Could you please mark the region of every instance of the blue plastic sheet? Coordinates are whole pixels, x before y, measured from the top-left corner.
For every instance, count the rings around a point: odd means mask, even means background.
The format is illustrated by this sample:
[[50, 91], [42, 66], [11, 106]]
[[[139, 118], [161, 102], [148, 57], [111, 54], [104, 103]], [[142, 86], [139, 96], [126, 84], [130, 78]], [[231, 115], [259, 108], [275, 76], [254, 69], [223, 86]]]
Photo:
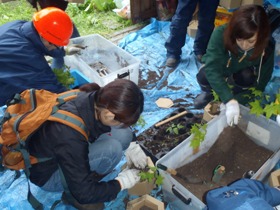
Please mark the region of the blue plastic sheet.
[[266, 3], [268, 2], [275, 7], [280, 8], [280, 0], [267, 0], [263, 2]]
[[[142, 116], [146, 123], [142, 128], [139, 124], [134, 127], [138, 135], [145, 130], [168, 115], [179, 107], [186, 107], [193, 112], [201, 112], [201, 110], [194, 110], [192, 103], [195, 96], [201, 92], [196, 80], [195, 76], [198, 71], [200, 64], [196, 62], [192, 49], [193, 45], [193, 39], [187, 36], [185, 45], [182, 50], [182, 58], [180, 63], [175, 69], [164, 67], [166, 51], [164, 44], [169, 35], [169, 30], [170, 22], [158, 21], [155, 19], [151, 19], [151, 23], [144, 28], [128, 35], [118, 45], [142, 61], [139, 70], [140, 79], [147, 82], [142, 89], [145, 97], [144, 111]], [[0, 172], [0, 209], [5, 210], [27, 210], [32, 209], [30, 205], [26, 199], [28, 187], [27, 179], [22, 171], [20, 177], [15, 180], [15, 171], [7, 170], [4, 172]], [[50, 209], [54, 201], [60, 199], [62, 193], [56, 193], [43, 191], [38, 187], [30, 183], [31, 191], [38, 200], [43, 203], [45, 209]], [[118, 197], [113, 201], [106, 203], [106, 210], [112, 209], [116, 210], [118, 209], [122, 210], [125, 209], [123, 200], [127, 195], [127, 191], [125, 190], [118, 194]], [[175, 107], [167, 109], [159, 108], [154, 102], [161, 97], [169, 98], [175, 102]], [[104, 180], [113, 179], [118, 173], [122, 164], [125, 162], [124, 157], [121, 162], [111, 174], [104, 178]], [[148, 76], [151, 71], [158, 76], [158, 80], [150, 82]], [[60, 204], [55, 208], [61, 210], [67, 209], [71, 210], [76, 208]], [[279, 6], [279, 0], [267, 0], [273, 5]], [[157, 191], [152, 192], [156, 198]], [[272, 86], [277, 83], [270, 82]], [[279, 65], [274, 68], [279, 69]], [[4, 110], [3, 106], [0, 111]], [[160, 200], [163, 198], [157, 198]]]

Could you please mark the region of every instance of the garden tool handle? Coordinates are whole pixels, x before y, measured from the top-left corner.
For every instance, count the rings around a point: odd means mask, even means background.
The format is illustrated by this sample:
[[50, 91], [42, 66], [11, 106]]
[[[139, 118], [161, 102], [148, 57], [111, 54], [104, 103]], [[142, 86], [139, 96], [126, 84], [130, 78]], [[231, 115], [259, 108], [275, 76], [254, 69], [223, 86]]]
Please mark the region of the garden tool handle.
[[157, 163], [157, 166], [158, 168], [167, 172], [172, 175], [176, 175], [177, 173], [178, 172], [174, 169], [168, 168], [164, 165], [159, 163], [158, 165]]
[[170, 122], [170, 121], [180, 117], [187, 114], [187, 111], [182, 111], [184, 112], [181, 112], [171, 117], [166, 119], [167, 120], [164, 120], [156, 124], [155, 123], [155, 127], [158, 127], [168, 122]]

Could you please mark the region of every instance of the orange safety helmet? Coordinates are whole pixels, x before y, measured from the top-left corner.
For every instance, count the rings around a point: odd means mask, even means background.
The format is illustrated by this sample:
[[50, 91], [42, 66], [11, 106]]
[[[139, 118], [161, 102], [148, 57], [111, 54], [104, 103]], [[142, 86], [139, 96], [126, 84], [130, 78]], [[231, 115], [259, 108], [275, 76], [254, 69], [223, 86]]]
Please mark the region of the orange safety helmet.
[[64, 46], [68, 44], [71, 36], [73, 32], [73, 26], [72, 22], [70, 18], [64, 11], [54, 7], [48, 7], [36, 12], [33, 16], [33, 22], [34, 26], [39, 34], [41, 36], [49, 42], [55, 45], [62, 46]]

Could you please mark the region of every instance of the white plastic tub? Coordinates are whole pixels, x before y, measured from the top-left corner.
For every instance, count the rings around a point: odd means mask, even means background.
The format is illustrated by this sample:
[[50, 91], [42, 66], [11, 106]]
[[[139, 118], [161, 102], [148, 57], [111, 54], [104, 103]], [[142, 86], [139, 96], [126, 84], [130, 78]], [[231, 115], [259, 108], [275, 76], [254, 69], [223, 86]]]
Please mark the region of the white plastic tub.
[[[280, 154], [279, 127], [275, 121], [268, 120], [263, 116], [257, 117], [254, 115], [249, 114], [249, 109], [241, 105], [241, 118], [238, 126], [243, 132], [249, 136], [249, 138], [257, 144], [266, 148], [274, 152], [274, 153], [259, 169], [252, 178], [263, 181], [268, 174], [278, 162], [280, 158]], [[156, 164], [160, 163], [174, 169], [179, 168], [191, 162], [203, 154], [206, 153], [215, 142], [225, 127], [227, 127], [225, 114], [223, 111], [219, 116], [215, 118], [208, 123], [206, 136], [200, 147], [201, 149], [197, 154], [193, 155], [190, 145], [190, 140], [192, 139], [192, 135], [156, 162]], [[164, 177], [163, 189], [164, 199], [169, 202], [172, 209], [181, 210], [200, 210], [205, 208], [205, 204], [187, 189], [171, 176], [167, 173], [161, 170], [159, 171]]]
[[[80, 44], [88, 47], [86, 49], [82, 50], [80, 55], [65, 56], [64, 58], [66, 66], [69, 66], [71, 70], [76, 69], [80, 71], [87, 77], [90, 82], [94, 82], [102, 86], [118, 78], [128, 79], [138, 84], [139, 73], [139, 69], [140, 61], [136, 58], [124, 50], [103, 37], [97, 34], [89, 35], [71, 39], [69, 44]], [[104, 74], [104, 71], [100, 72], [101, 69], [105, 69], [107, 70]]]

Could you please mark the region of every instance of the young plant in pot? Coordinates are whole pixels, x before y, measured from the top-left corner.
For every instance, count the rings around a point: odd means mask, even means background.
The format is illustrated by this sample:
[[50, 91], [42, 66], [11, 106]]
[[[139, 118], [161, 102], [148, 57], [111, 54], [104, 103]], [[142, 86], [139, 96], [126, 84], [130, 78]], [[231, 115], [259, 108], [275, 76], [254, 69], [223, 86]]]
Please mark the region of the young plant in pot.
[[[163, 176], [160, 175], [157, 168], [152, 161], [150, 157], [148, 157], [147, 160], [147, 164], [146, 168], [142, 169], [139, 170], [141, 170], [139, 174], [140, 176], [140, 182], [138, 183], [133, 187], [129, 189], [128, 190], [128, 194], [131, 195], [136, 195], [140, 196], [142, 195], [149, 194], [154, 188], [159, 186], [163, 184]], [[132, 165], [131, 168], [134, 168], [139, 169]]]
[[207, 133], [207, 124], [201, 124], [195, 123], [192, 127], [190, 133], [191, 131], [192, 138], [190, 142], [190, 145], [193, 149], [193, 154], [196, 154], [199, 150], [200, 144], [204, 141], [206, 133]]
[[221, 100], [220, 99], [217, 93], [213, 90], [212, 89], [213, 100], [210, 102], [205, 106], [204, 111], [203, 119], [205, 122], [209, 122], [212, 119], [217, 115], [219, 115], [220, 111]]

